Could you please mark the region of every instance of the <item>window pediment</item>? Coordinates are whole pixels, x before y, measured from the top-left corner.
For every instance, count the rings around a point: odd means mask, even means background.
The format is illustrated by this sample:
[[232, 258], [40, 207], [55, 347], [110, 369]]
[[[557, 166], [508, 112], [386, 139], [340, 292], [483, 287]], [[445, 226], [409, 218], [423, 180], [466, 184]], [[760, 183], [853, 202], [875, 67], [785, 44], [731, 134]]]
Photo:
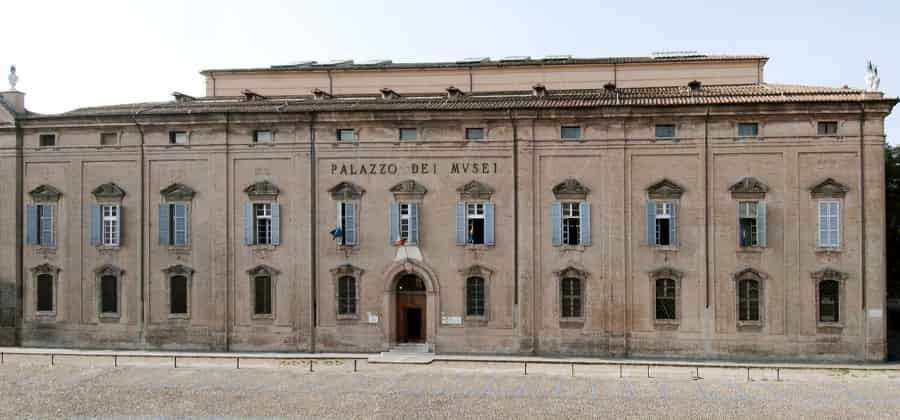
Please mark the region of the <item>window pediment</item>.
[[30, 195], [35, 202], [57, 202], [62, 194], [61, 191], [52, 186], [44, 184], [35, 188], [29, 192]]
[[470, 277], [475, 276], [485, 278], [491, 277], [494, 271], [482, 265], [476, 264], [460, 270], [458, 271], [465, 277]]
[[664, 266], [658, 268], [651, 271], [650, 272], [651, 279], [668, 278], [680, 280], [684, 277], [684, 273], [674, 268], [668, 266]]
[[118, 186], [117, 184], [110, 182], [101, 185], [97, 187], [92, 191], [92, 195], [98, 200], [121, 200], [126, 194], [125, 190]]
[[677, 184], [667, 179], [664, 179], [652, 185], [647, 189], [649, 198], [654, 199], [679, 199], [684, 192], [683, 188]]
[[495, 191], [490, 185], [476, 180], [472, 180], [457, 189], [462, 200], [472, 199], [473, 200], [489, 200], [494, 192]]
[[246, 271], [252, 276], [274, 276], [280, 273], [280, 271], [272, 267], [265, 265], [259, 265]]
[[168, 201], [191, 201], [196, 192], [189, 186], [179, 183], [174, 183], [160, 191], [161, 195]]
[[394, 194], [395, 198], [404, 198], [421, 199], [427, 192], [427, 188], [414, 180], [406, 180], [397, 184], [390, 188], [390, 192]]
[[569, 178], [554, 186], [552, 190], [557, 199], [585, 199], [590, 190], [577, 180], [572, 178]]
[[746, 268], [739, 271], [732, 276], [736, 280], [748, 279], [752, 279], [760, 281], [768, 279], [768, 275], [752, 268]]
[[163, 272], [170, 275], [192, 275], [194, 271], [193, 269], [187, 266], [180, 264], [177, 264], [164, 268]]
[[846, 280], [849, 276], [847, 273], [841, 272], [830, 267], [826, 267], [811, 273], [812, 278], [819, 281], [824, 280]]
[[810, 190], [813, 198], [843, 198], [849, 190], [850, 188], [836, 181], [832, 178], [827, 178], [826, 180], [814, 186]]
[[31, 268], [30, 271], [35, 274], [57, 274], [62, 269], [58, 267], [48, 263], [44, 263]]
[[331, 269], [330, 271], [335, 277], [347, 275], [353, 276], [359, 278], [364, 272], [364, 270], [351, 264], [343, 264]]
[[263, 180], [250, 185], [243, 190], [250, 198], [263, 199], [273, 199], [277, 197], [280, 192], [279, 188], [269, 181], [267, 180]]
[[365, 192], [365, 189], [351, 182], [343, 181], [328, 190], [334, 200], [343, 200], [360, 199]]
[[729, 190], [734, 198], [763, 198], [770, 188], [759, 180], [753, 177], [745, 177], [729, 188]]
[[590, 275], [587, 271], [577, 267], [573, 266], [569, 266], [554, 272], [559, 278], [570, 278], [568, 277], [578, 278], [583, 280], [588, 278]]
[[124, 274], [124, 270], [116, 266], [110, 264], [106, 264], [101, 266], [94, 270], [94, 271], [97, 276], [101, 276], [110, 275], [118, 277]]

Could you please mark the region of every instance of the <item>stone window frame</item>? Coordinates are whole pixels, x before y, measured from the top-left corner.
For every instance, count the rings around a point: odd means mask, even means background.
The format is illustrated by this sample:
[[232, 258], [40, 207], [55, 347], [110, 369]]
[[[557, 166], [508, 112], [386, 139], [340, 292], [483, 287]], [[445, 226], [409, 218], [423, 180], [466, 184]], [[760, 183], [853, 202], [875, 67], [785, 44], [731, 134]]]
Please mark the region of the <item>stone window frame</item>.
[[[335, 302], [334, 313], [336, 320], [341, 321], [359, 321], [360, 317], [361, 289], [361, 284], [365, 270], [351, 264], [347, 263], [331, 269], [332, 281]], [[342, 277], [351, 277], [354, 279], [355, 297], [354, 312], [341, 314], [340, 307], [339, 282]]]
[[[41, 131], [37, 133], [37, 143], [36, 148], [40, 149], [47, 148], [56, 148], [60, 146], [60, 134], [56, 131]], [[54, 136], [54, 141], [53, 145], [45, 145], [47, 146], [41, 144], [41, 137], [45, 136], [50, 135]]]
[[[99, 133], [98, 144], [101, 147], [117, 147], [121, 146], [122, 139], [123, 135], [121, 131], [102, 131]], [[103, 137], [107, 135], [114, 135], [116, 138], [116, 142], [113, 144], [103, 144]]]
[[[50, 251], [56, 249], [58, 245], [59, 221], [63, 219], [60, 218], [60, 207], [59, 202], [62, 196], [62, 192], [58, 189], [48, 184], [42, 184], [29, 191], [32, 203], [31, 204], [35, 206], [44, 206], [48, 205], [53, 207], [53, 224], [51, 234], [53, 238], [53, 244], [49, 245], [42, 242], [35, 246], [40, 250]], [[40, 228], [38, 228], [37, 237], [40, 238]], [[36, 217], [40, 218], [40, 213], [38, 212]], [[40, 225], [38, 220], [38, 226]]]
[[[277, 130], [273, 128], [257, 127], [251, 130], [251, 145], [272, 145], [276, 143], [276, 134]], [[258, 134], [262, 132], [267, 132], [271, 133], [271, 141], [259, 141]]]
[[[346, 245], [341, 240], [338, 246], [342, 249], [350, 249], [358, 247], [361, 242], [361, 237], [360, 222], [362, 198], [366, 191], [364, 188], [350, 181], [342, 181], [337, 184], [328, 190], [328, 192], [335, 203], [351, 202], [355, 204], [355, 217], [354, 219], [356, 240], [354, 244]], [[335, 205], [335, 217], [337, 223], [339, 220], [339, 216]]]
[[681, 223], [679, 223], [679, 217], [681, 205], [681, 197], [686, 192], [685, 188], [667, 178], [664, 178], [647, 187], [647, 202], [654, 204], [654, 216], [655, 214], [655, 205], [659, 202], [672, 202], [675, 209], [675, 216], [672, 221], [675, 225], [675, 237], [670, 239], [670, 245], [658, 245], [655, 240], [647, 245], [654, 249], [662, 251], [674, 251], [678, 250], [680, 242], [679, 240]]
[[[841, 330], [845, 325], [844, 320], [846, 317], [846, 291], [849, 274], [829, 267], [826, 267], [811, 273], [811, 277], [813, 282], [815, 299], [815, 319], [817, 328], [822, 332], [826, 332], [829, 330]], [[825, 281], [837, 281], [839, 290], [838, 293], [838, 322], [824, 322], [820, 320], [820, 284]]]
[[[753, 268], [746, 268], [737, 272], [732, 275], [732, 284], [734, 295], [734, 308], [735, 320], [738, 331], [758, 331], [765, 326], [767, 317], [766, 312], [767, 307], [766, 302], [766, 296], [767, 284], [770, 278], [768, 274]], [[740, 320], [740, 294], [739, 285], [742, 280], [753, 280], [758, 283], [759, 297], [758, 307], [759, 315], [759, 320]]]
[[[98, 318], [101, 322], [117, 322], [121, 319], [123, 295], [122, 287], [125, 271], [115, 265], [109, 264], [105, 264], [94, 270], [96, 305], [96, 311]], [[116, 312], [103, 312], [103, 298], [102, 279], [106, 276], [113, 276], [116, 280]]]
[[[557, 320], [561, 327], [571, 327], [578, 328], [583, 327], [586, 319], [589, 319], [589, 310], [590, 306], [588, 296], [588, 280], [591, 274], [584, 270], [574, 266], [569, 266], [553, 273], [556, 278], [555, 294], [556, 293]], [[578, 279], [580, 283], [581, 301], [581, 314], [577, 317], [563, 317], [562, 312], [563, 305], [562, 280], [569, 278]]]
[[[665, 330], [678, 328], [682, 319], [682, 308], [683, 304], [681, 291], [684, 278], [684, 272], [668, 266], [664, 266], [653, 270], [648, 273], [648, 277], [650, 284], [650, 298], [651, 304], [648, 305], [651, 312], [650, 317], [653, 320], [655, 329]], [[656, 316], [656, 305], [657, 297], [656, 286], [657, 280], [670, 279], [675, 282], [675, 319], [658, 319]]]
[[[124, 198], [126, 194], [125, 190], [117, 184], [113, 182], [107, 182], [96, 187], [91, 193], [94, 198], [94, 203], [100, 206], [100, 244], [95, 247], [103, 251], [115, 251], [119, 250], [123, 247], [124, 237]], [[112, 245], [105, 245], [103, 240], [104, 236], [103, 231], [103, 206], [111, 206], [109, 205], [117, 206], [118, 222], [117, 230], [118, 228], [119, 243]]]
[[[585, 124], [578, 122], [563, 122], [558, 125], [559, 140], [564, 142], [569, 141], [573, 141], [582, 142], [586, 140], [584, 135], [585, 133]], [[563, 137], [563, 128], [578, 128], [578, 137], [572, 138]]]
[[[736, 183], [729, 187], [732, 198], [737, 204], [736, 231], [739, 245], [741, 232], [740, 223], [740, 202], [750, 202], [763, 203], [768, 204], [766, 199], [769, 192], [769, 186], [753, 176], [748, 176], [742, 178]], [[752, 246], [739, 246], [738, 252], [759, 252], [768, 247], [768, 239], [764, 244], [760, 244], [759, 235], [760, 226], [759, 217], [759, 204], [757, 204], [757, 244]], [[768, 236], [768, 214], [765, 219], [766, 239]]]
[[[664, 120], [654, 120], [650, 126], [650, 134], [649, 138], [653, 141], [668, 140], [675, 140], [679, 139], [680, 129], [679, 124], [675, 121], [666, 119]], [[660, 137], [656, 135], [658, 126], [673, 126], [673, 135], [666, 137]]]
[[[815, 234], [816, 252], [819, 253], [825, 252], [832, 253], [838, 253], [842, 251], [844, 242], [843, 230], [845, 225], [844, 221], [845, 217], [845, 197], [851, 188], [829, 177], [810, 188], [810, 195], [814, 203], [816, 220]], [[839, 212], [838, 229], [838, 245], [833, 247], [821, 246], [819, 239], [819, 208], [820, 202], [833, 201], [838, 203]]]
[[[462, 129], [463, 133], [463, 139], [468, 142], [486, 142], [488, 139], [488, 128], [484, 125], [464, 125]], [[470, 130], [481, 130], [482, 134], [482, 138], [470, 138], [469, 134]]]
[[[164, 288], [166, 295], [165, 306], [168, 319], [173, 320], [186, 320], [191, 318], [192, 308], [191, 302], [194, 270], [191, 267], [180, 264], [174, 264], [162, 270], [165, 279]], [[171, 313], [172, 287], [172, 279], [177, 276], [184, 276], [186, 279], [186, 313]]]
[[[247, 270], [249, 282], [249, 307], [251, 320], [256, 321], [267, 321], [272, 322], [274, 321], [277, 308], [277, 288], [278, 278], [280, 271], [267, 265], [261, 264]], [[271, 313], [267, 314], [259, 314], [255, 313], [256, 285], [256, 278], [267, 276], [270, 278], [270, 291]]]
[[[257, 235], [258, 233], [256, 225], [257, 218], [254, 204], [270, 204], [271, 206], [280, 205], [278, 198], [281, 192], [275, 184], [268, 180], [263, 180], [252, 183], [243, 189], [249, 202], [253, 208], [252, 219], [254, 244], [246, 245], [253, 249], [266, 250], [271, 250], [279, 246], [271, 243], [267, 244], [260, 244]], [[280, 236], [280, 224], [281, 214], [279, 209], [279, 238]], [[274, 236], [274, 230], [272, 235]]]
[[[166, 146], [170, 147], [177, 146], [183, 147], [191, 145], [192, 130], [184, 129], [171, 129], [167, 131], [167, 139]], [[180, 132], [185, 133], [186, 139], [186, 143], [174, 143], [175, 134]]]
[[[58, 267], [48, 263], [44, 263], [31, 268], [32, 278], [32, 286], [28, 294], [34, 310], [35, 318], [39, 320], [51, 320], [56, 319], [59, 300], [59, 274], [62, 270]], [[37, 311], [38, 290], [38, 277], [41, 275], [50, 275], [52, 282], [52, 309], [49, 311]]]
[[[428, 191], [424, 185], [412, 179], [407, 179], [396, 184], [388, 190], [393, 196], [393, 201], [399, 205], [411, 203], [416, 203], [416, 228], [417, 236], [415, 246], [421, 247], [422, 243], [422, 225], [424, 198]], [[397, 220], [399, 233], [400, 221]]]
[[[591, 190], [581, 182], [574, 178], [567, 178], [558, 183], [551, 189], [556, 202], [557, 200], [561, 205], [564, 203], [575, 203], [579, 205], [579, 212], [581, 211], [580, 203], [590, 203], [587, 198]], [[579, 238], [578, 245], [569, 245], [562, 242], [557, 248], [562, 251], [575, 250], [582, 251], [590, 245], [586, 245], [582, 240], [585, 227], [584, 222], [584, 214], [579, 213]], [[561, 240], [562, 240], [563, 218], [561, 214], [560, 223]], [[593, 235], [592, 226], [588, 226], [591, 235]], [[592, 219], [587, 223], [592, 223], [593, 216], [587, 216]]]
[[[484, 204], [489, 203], [494, 204], [492, 200], [493, 194], [497, 191], [487, 183], [473, 179], [457, 188], [458, 198], [459, 202], [464, 203], [464, 214], [466, 225], [468, 227], [468, 204]], [[489, 245], [485, 243], [478, 244], [470, 243], [467, 239], [464, 248], [473, 251], [489, 249], [496, 246], [496, 204], [494, 207], [494, 245]], [[485, 217], [485, 229], [487, 229], [487, 222]]]
[[[763, 123], [758, 120], [739, 120], [734, 123], [734, 135], [736, 139], [758, 139], [763, 137]], [[740, 135], [740, 124], [756, 124], [757, 130], [756, 135]]]
[[[496, 272], [492, 269], [480, 264], [475, 264], [458, 271], [461, 280], [462, 298], [463, 318], [466, 325], [477, 326], [485, 326], [491, 319], [490, 315], [491, 311], [491, 294], [490, 290]], [[468, 315], [468, 278], [477, 277], [482, 278], [484, 282], [483, 315]]]
[[[185, 241], [184, 245], [179, 245], [169, 244], [166, 246], [169, 251], [183, 251], [191, 249], [191, 224], [193, 199], [196, 193], [190, 186], [177, 182], [171, 184], [167, 187], [160, 190], [160, 194], [162, 197], [161, 204], [185, 204]], [[174, 235], [174, 230], [170, 228], [170, 242]], [[170, 221], [170, 225], [174, 227], [174, 221]]]

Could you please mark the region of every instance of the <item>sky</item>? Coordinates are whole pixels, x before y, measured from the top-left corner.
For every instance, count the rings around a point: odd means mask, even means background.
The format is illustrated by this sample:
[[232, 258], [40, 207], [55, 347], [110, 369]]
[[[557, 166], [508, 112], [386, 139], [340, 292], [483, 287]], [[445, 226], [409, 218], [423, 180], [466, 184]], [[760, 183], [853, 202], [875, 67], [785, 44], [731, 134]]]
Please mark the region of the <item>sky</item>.
[[[503, 1], [499, 0], [409, 1], [348, 0], [318, 1], [241, 1], [219, 0], [167, 1], [70, 1], [10, 0], [2, 7], [4, 41], [0, 42], [0, 68], [17, 65], [18, 89], [26, 93], [26, 106], [34, 112], [55, 113], [85, 106], [168, 100], [173, 90], [201, 97], [206, 91], [201, 69], [255, 67], [307, 60], [356, 59], [392, 59], [396, 61], [453, 61], [467, 57], [539, 56], [568, 53], [577, 57], [646, 56], [655, 51], [693, 51], [723, 54], [759, 54], [771, 57], [765, 69], [765, 81], [820, 86], [863, 87], [867, 59], [878, 65], [882, 89], [888, 97], [900, 97], [900, 30], [900, 1], [770, 0], [738, 1], [717, 0], [605, 1]], [[900, 144], [900, 117], [892, 114], [887, 121], [888, 142]]]

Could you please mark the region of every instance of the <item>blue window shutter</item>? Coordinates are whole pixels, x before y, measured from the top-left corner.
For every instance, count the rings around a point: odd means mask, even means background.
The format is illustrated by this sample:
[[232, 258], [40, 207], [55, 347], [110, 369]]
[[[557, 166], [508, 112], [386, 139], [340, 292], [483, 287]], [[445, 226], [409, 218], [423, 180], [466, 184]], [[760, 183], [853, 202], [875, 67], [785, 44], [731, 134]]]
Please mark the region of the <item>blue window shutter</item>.
[[37, 211], [37, 206], [30, 204], [26, 205], [26, 245], [37, 245], [38, 216]]
[[355, 202], [346, 202], [345, 211], [347, 212], [346, 219], [346, 226], [343, 227], [345, 240], [345, 245], [357, 245], [357, 209], [356, 211], [357, 206]]
[[763, 247], [767, 247], [767, 226], [766, 203], [763, 201], [758, 201], [758, 214], [757, 218], [758, 230], [758, 246]]
[[678, 245], [677, 227], [676, 229], [678, 219], [677, 216], [677, 206], [678, 208], [677, 202], [672, 202], [670, 223], [669, 227], [670, 231], [670, 243], [673, 247]]
[[485, 203], [484, 206], [485, 213], [484, 236], [485, 245], [491, 246], [495, 245], [495, 232], [494, 223], [495, 219], [494, 210], [494, 203]]
[[272, 239], [272, 245], [280, 245], [280, 204], [276, 203], [272, 203], [271, 206]]
[[253, 203], [247, 202], [244, 206], [244, 245], [255, 245], [254, 231], [253, 216]]
[[584, 201], [580, 203], [581, 231], [580, 245], [587, 246], [591, 245], [591, 211], [590, 202]]
[[102, 228], [101, 223], [101, 210], [99, 205], [95, 204], [91, 204], [89, 209], [90, 219], [90, 245], [95, 246], [101, 245], [101, 232]]
[[562, 218], [561, 203], [557, 201], [551, 202], [551, 221], [552, 231], [551, 238], [553, 246], [560, 246], [562, 243]]
[[394, 201], [389, 203], [389, 243], [393, 245], [399, 238], [399, 203]]
[[158, 239], [160, 245], [166, 245], [166, 246], [170, 244], [170, 234], [169, 227], [170, 221], [169, 216], [170, 208], [170, 204], [160, 204], [158, 207]]
[[120, 205], [116, 214], [116, 223], [118, 228], [116, 229], [115, 244], [120, 247], [122, 246], [121, 237], [122, 231], [124, 227], [122, 222], [123, 218], [123, 212], [124, 208]]
[[466, 245], [467, 241], [466, 212], [466, 204], [463, 202], [457, 202], [456, 209], [456, 245]]
[[417, 203], [409, 203], [410, 220], [409, 241], [408, 240], [409, 245], [418, 245], [418, 214]]
[[656, 206], [655, 202], [651, 200], [647, 200], [646, 203], [646, 238], [648, 246], [656, 246]]

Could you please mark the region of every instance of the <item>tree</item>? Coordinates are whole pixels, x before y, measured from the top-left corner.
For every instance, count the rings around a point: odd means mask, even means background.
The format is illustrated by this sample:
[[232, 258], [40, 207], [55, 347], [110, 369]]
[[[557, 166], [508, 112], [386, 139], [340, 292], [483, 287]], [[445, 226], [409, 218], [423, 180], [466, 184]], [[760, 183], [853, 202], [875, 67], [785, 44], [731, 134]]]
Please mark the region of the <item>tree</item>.
[[886, 202], [885, 206], [886, 210], [887, 284], [888, 296], [900, 298], [900, 147], [893, 147], [888, 144], [885, 151]]

